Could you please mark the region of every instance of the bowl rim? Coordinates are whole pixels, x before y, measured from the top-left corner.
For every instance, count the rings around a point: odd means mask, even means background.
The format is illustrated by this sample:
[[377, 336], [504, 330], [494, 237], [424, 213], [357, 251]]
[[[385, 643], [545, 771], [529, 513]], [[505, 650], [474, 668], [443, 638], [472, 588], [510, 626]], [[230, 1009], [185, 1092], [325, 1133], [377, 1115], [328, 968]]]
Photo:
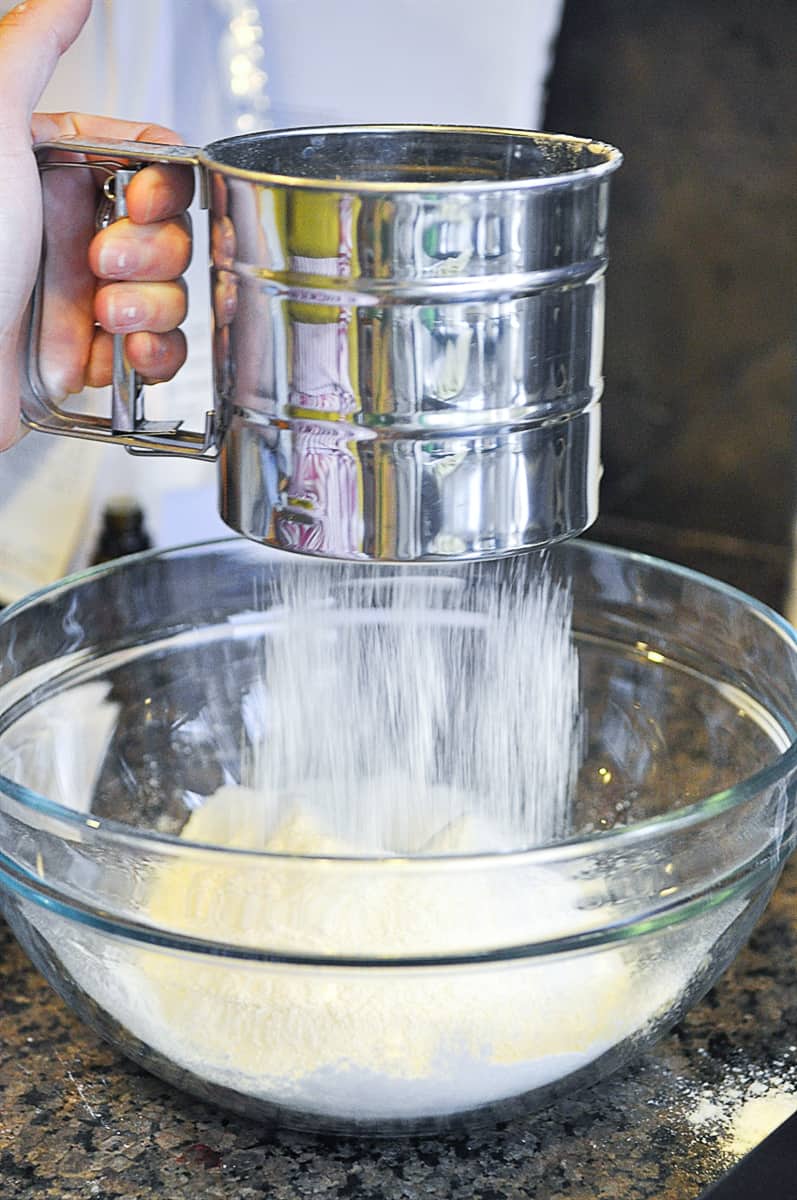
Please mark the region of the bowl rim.
[[[137, 848], [150, 853], [159, 846], [168, 854], [190, 853], [216, 862], [222, 856], [277, 862], [324, 862], [371, 867], [374, 863], [400, 861], [408, 867], [422, 869], [441, 864], [536, 866], [565, 862], [617, 846], [625, 847], [704, 823], [743, 804], [797, 769], [797, 734], [792, 732], [792, 740], [774, 761], [727, 788], [712, 793], [683, 807], [607, 830], [597, 830], [540, 846], [424, 855], [389, 855], [382, 853], [347, 855], [293, 853], [247, 849], [187, 839], [179, 835], [138, 828], [110, 818], [99, 818], [59, 804], [0, 774], [0, 792], [33, 812], [81, 830], [81, 839]], [[797, 629], [773, 608], [738, 588], [693, 569], [648, 554], [581, 538], [563, 542], [568, 551], [604, 554], [613, 559], [648, 566], [720, 594], [745, 607], [770, 626], [797, 652]], [[0, 628], [26, 609], [89, 580], [129, 570], [139, 562], [178, 556], [201, 550], [256, 544], [240, 535], [202, 540], [144, 551], [70, 574], [27, 595], [0, 612]], [[297, 556], [292, 553], [270, 550], [270, 558], [294, 562]], [[428, 568], [429, 564], [406, 564]]]

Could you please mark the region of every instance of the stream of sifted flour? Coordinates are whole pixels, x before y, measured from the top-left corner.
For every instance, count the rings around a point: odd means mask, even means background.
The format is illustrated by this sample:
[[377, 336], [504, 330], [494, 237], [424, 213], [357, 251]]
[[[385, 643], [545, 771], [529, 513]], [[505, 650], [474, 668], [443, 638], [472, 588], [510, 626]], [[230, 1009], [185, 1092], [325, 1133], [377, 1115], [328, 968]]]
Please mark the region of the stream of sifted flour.
[[307, 814], [353, 853], [431, 853], [447, 849], [447, 830], [467, 818], [470, 850], [531, 847], [560, 839], [569, 831], [570, 807], [580, 753], [578, 659], [571, 637], [571, 599], [567, 587], [554, 582], [545, 567], [507, 569], [496, 588], [494, 574], [475, 567], [448, 577], [421, 572], [353, 577], [341, 566], [321, 572], [299, 569], [286, 574], [282, 587], [282, 619], [263, 645], [262, 670], [245, 703], [248, 745], [241, 782], [263, 796], [269, 824], [295, 810]]

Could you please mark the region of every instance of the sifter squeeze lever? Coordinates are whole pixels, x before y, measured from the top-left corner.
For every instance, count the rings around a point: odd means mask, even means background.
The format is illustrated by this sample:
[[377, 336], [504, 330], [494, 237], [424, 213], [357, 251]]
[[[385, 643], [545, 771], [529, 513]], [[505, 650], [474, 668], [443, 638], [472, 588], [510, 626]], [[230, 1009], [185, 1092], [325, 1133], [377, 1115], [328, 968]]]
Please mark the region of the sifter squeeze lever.
[[[123, 335], [115, 335], [113, 339], [113, 374], [111, 403], [112, 409], [112, 429], [114, 433], [127, 433], [136, 431], [144, 421], [141, 384], [126, 360]], [[135, 174], [135, 170], [119, 168], [106, 179], [103, 189], [103, 198], [99, 206], [95, 223], [97, 230], [104, 229], [114, 221], [128, 216], [126, 197], [127, 186]], [[161, 431], [174, 433], [179, 426], [172, 424]]]

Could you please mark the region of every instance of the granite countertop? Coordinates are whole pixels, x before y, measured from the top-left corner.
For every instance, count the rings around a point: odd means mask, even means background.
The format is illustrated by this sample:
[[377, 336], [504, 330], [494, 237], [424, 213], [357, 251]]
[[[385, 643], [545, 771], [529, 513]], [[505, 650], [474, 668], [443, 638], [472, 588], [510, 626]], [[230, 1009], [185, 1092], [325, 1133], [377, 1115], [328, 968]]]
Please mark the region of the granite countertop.
[[738, 1158], [738, 1138], [728, 1150], [728, 1125], [751, 1097], [797, 1087], [797, 858], [786, 869], [774, 897], [748, 947], [705, 999], [673, 1032], [629, 1069], [540, 1113], [467, 1137], [372, 1142], [277, 1133], [188, 1098], [133, 1066], [83, 1027], [30, 965], [0, 922], [0, 1194], [4, 1200], [108, 1200], [119, 1197], [213, 1200], [277, 1200], [328, 1196], [372, 1200], [519, 1200], [691, 1200]]

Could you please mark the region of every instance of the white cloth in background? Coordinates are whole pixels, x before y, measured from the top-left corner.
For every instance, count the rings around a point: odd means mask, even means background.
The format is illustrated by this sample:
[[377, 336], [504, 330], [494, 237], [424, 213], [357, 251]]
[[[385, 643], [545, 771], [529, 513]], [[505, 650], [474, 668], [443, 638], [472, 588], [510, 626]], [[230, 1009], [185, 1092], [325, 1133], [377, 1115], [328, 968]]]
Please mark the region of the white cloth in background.
[[[274, 123], [429, 121], [536, 127], [541, 120], [545, 85], [564, 0], [372, 0], [258, 0], [265, 70]], [[254, 0], [100, 0], [95, 0], [92, 16], [76, 45], [63, 59], [41, 105], [46, 109], [76, 108], [175, 126], [187, 140], [202, 143], [234, 132], [235, 103], [224, 77], [223, 40], [232, 13], [252, 7]]]

